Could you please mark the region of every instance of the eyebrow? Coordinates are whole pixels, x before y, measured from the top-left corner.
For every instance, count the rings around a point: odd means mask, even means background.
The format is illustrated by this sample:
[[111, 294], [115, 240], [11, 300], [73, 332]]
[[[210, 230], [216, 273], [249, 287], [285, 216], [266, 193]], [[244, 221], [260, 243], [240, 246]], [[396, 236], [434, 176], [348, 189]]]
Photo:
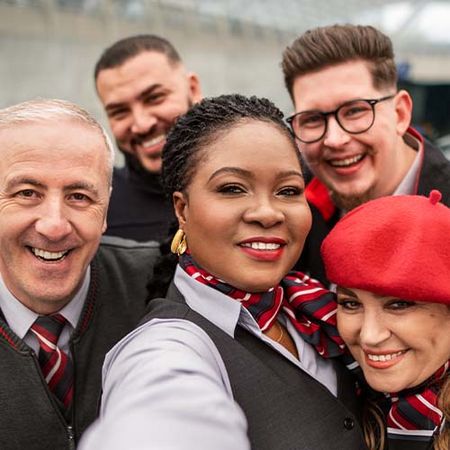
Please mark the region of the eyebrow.
[[[157, 84], [153, 84], [147, 87], [141, 92], [138, 94], [136, 98], [141, 100], [145, 96], [150, 94], [155, 90], [162, 87], [162, 85], [158, 83]], [[126, 102], [113, 102], [105, 105], [105, 110], [108, 112], [115, 109], [122, 107], [126, 105]]]
[[27, 184], [44, 189], [47, 187], [44, 184], [33, 178], [27, 177], [23, 177], [19, 176], [11, 179], [7, 182], [6, 187], [7, 190], [11, 189], [19, 185], [26, 184]]
[[[336, 292], [339, 296], [339, 294], [343, 294], [351, 296], [355, 298], [358, 298], [357, 294], [355, 293], [351, 290], [350, 289], [338, 286]], [[380, 300], [393, 298], [397, 298], [398, 297], [380, 295], [373, 292], [371, 292], [372, 295]]]
[[[236, 167], [222, 167], [214, 172], [209, 178], [208, 181], [210, 181], [220, 175], [225, 174], [232, 174], [237, 175], [243, 177], [255, 178], [254, 174], [248, 170]], [[281, 179], [293, 176], [297, 176], [303, 180], [303, 176], [301, 172], [294, 170], [289, 170], [285, 171], [280, 171], [275, 175]]]
[[339, 294], [344, 294], [349, 295], [353, 297], [357, 298], [357, 296], [354, 292], [349, 289], [342, 287], [338, 286], [336, 292], [339, 296]]
[[[46, 190], [47, 186], [43, 183], [33, 178], [29, 177], [23, 177], [19, 176], [13, 178], [9, 180], [6, 186], [6, 189], [9, 190], [20, 185], [24, 185], [25, 184], [37, 187]], [[86, 182], [80, 181], [64, 186], [64, 191], [83, 190], [85, 190], [97, 195], [98, 191], [94, 184]]]
[[368, 100], [358, 97], [353, 99], [347, 100], [341, 103], [335, 108], [331, 110], [325, 111], [318, 109], [310, 109], [297, 112], [296, 114], [311, 113], [321, 113], [326, 114], [334, 112], [342, 106], [349, 103], [354, 102], [361, 100]]

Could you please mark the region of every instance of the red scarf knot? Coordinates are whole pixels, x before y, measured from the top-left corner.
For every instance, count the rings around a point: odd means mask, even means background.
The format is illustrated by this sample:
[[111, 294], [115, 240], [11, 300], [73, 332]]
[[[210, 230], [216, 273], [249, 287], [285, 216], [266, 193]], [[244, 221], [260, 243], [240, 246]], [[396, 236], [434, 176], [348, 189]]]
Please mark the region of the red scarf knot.
[[268, 330], [277, 319], [278, 314], [282, 310], [305, 341], [315, 347], [317, 351], [322, 357], [327, 358], [343, 356], [345, 352], [345, 346], [336, 329], [336, 305], [335, 294], [322, 287], [321, 283], [300, 272], [291, 272], [276, 286], [263, 293], [253, 293], [240, 290], [213, 276], [195, 263], [190, 253], [186, 252], [180, 258], [179, 262], [184, 271], [201, 283], [207, 285], [240, 302], [251, 314], [262, 331]]

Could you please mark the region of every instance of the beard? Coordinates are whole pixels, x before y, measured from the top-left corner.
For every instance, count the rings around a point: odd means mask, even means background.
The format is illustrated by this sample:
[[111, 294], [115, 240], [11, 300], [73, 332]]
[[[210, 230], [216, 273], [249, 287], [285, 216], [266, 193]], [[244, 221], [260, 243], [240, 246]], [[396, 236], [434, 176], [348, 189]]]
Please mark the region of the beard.
[[330, 195], [333, 202], [338, 208], [348, 212], [357, 207], [373, 199], [374, 199], [373, 189], [371, 188], [364, 192], [360, 193], [353, 193], [350, 195], [346, 195], [335, 191], [331, 188], [329, 188]]
[[[366, 191], [360, 192], [353, 192], [348, 194], [344, 194], [336, 191], [333, 185], [325, 183], [327, 185], [331, 198], [334, 203], [338, 208], [348, 212], [357, 207], [375, 198], [375, 190], [373, 186], [370, 186]], [[377, 152], [377, 151], [371, 147], [366, 149], [366, 154], [364, 157], [366, 158], [374, 156]]]

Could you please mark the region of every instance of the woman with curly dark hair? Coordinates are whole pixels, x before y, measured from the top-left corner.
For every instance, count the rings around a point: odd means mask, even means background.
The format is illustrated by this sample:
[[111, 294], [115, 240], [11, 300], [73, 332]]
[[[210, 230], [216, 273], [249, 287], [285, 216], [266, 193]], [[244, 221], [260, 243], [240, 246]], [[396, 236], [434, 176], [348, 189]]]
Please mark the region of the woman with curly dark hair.
[[337, 360], [342, 353], [342, 343], [335, 330], [335, 304], [333, 296], [316, 281], [301, 273], [289, 272], [298, 258], [311, 225], [311, 214], [305, 198], [300, 158], [292, 135], [284, 122], [282, 113], [268, 100], [236, 95], [228, 95], [201, 101], [177, 121], [170, 134], [163, 152], [163, 182], [173, 201], [179, 227], [171, 246], [178, 258], [174, 279], [165, 298], [152, 300], [142, 325], [113, 349], [105, 364], [104, 394], [101, 419], [93, 433], [99, 438], [92, 448], [141, 448], [136, 442], [155, 442], [154, 448], [205, 449], [247, 449], [348, 450], [365, 449], [362, 433], [357, 421], [357, 406], [354, 382], [344, 365]]

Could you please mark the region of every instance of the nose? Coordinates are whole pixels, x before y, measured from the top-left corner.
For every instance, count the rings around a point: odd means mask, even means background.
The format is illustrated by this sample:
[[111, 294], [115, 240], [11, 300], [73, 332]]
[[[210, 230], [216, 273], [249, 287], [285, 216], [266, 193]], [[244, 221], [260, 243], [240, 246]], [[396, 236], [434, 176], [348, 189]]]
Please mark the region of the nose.
[[249, 223], [257, 223], [265, 228], [270, 228], [283, 222], [285, 218], [284, 214], [280, 207], [276, 203], [276, 199], [260, 198], [254, 198], [250, 199], [251, 203], [244, 213], [244, 220]]
[[350, 140], [350, 136], [339, 124], [334, 116], [328, 116], [327, 129], [324, 138], [323, 142], [325, 146], [332, 148], [339, 148], [347, 144]]
[[155, 115], [150, 111], [143, 107], [134, 108], [133, 112], [131, 129], [132, 133], [139, 134], [145, 134], [149, 132], [157, 123], [157, 119]]
[[64, 206], [62, 200], [49, 200], [41, 207], [40, 216], [35, 223], [35, 230], [40, 234], [50, 241], [58, 242], [62, 240], [72, 232], [72, 226], [64, 211]]
[[360, 335], [361, 344], [362, 344], [368, 347], [374, 347], [381, 344], [385, 341], [391, 336], [391, 332], [389, 328], [384, 321], [382, 317], [374, 312], [369, 311], [365, 310], [361, 326]]

